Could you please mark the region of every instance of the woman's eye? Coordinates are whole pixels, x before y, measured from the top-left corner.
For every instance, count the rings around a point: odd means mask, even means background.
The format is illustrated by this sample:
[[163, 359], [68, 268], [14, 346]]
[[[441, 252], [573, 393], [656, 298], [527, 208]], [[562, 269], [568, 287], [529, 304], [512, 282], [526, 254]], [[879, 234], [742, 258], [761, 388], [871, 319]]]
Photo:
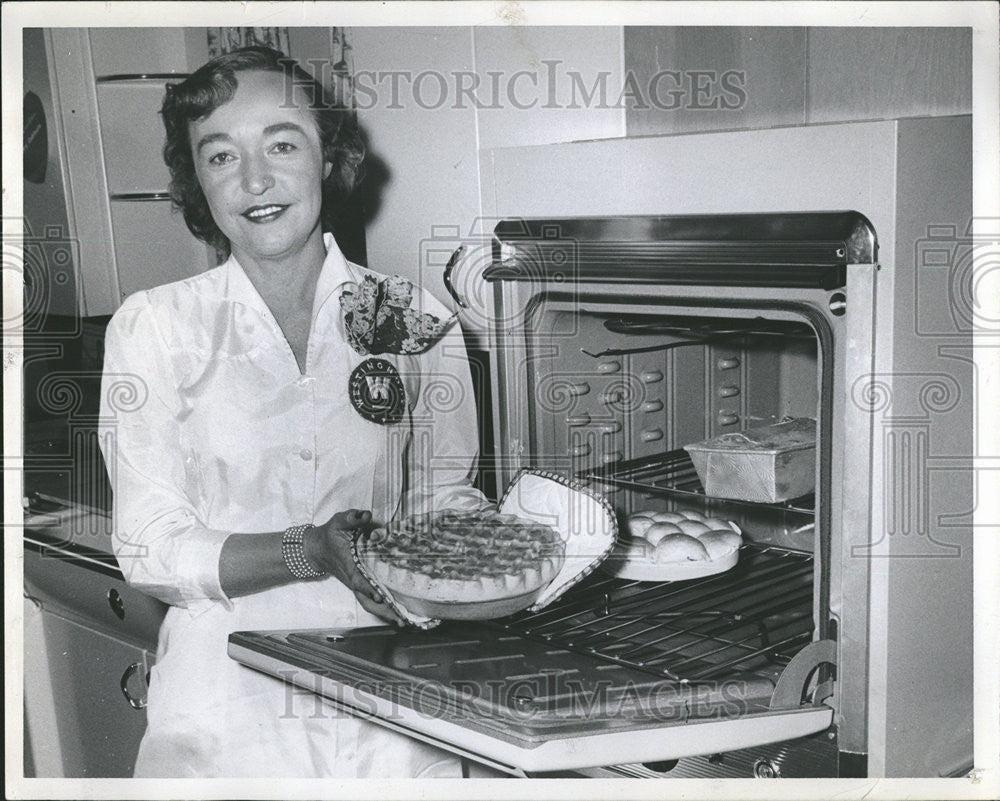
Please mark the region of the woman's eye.
[[211, 156], [208, 160], [211, 165], [221, 165], [229, 163], [234, 157], [230, 154], [225, 152], [221, 152]]
[[288, 142], [279, 142], [272, 147], [272, 151], [281, 155], [290, 153], [297, 149], [294, 145]]

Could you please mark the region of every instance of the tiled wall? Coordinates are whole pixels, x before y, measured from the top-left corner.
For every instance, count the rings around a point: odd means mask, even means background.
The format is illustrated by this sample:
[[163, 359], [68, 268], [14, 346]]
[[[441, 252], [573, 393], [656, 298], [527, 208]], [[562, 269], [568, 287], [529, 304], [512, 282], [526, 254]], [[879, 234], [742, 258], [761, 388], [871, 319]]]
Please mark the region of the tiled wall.
[[691, 132], [972, 113], [972, 36], [970, 28], [877, 28], [625, 27], [624, 32], [624, 60], [626, 71], [632, 71], [640, 87], [655, 86], [657, 96], [627, 110], [627, 135], [634, 136]]

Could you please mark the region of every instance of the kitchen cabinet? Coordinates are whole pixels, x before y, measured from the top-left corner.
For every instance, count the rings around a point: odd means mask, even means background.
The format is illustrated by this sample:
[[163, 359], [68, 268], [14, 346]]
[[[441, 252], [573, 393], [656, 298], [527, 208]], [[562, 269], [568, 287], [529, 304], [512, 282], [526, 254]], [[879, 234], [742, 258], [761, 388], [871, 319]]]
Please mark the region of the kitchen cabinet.
[[171, 176], [161, 155], [165, 135], [159, 112], [169, 79], [149, 78], [107, 78], [95, 76], [102, 143], [105, 155], [108, 187], [112, 198], [140, 194], [164, 194]]
[[[40, 611], [40, 623], [35, 629], [42, 637], [25, 643], [25, 650], [44, 654], [47, 685], [39, 689], [26, 670], [25, 697], [26, 722], [30, 746], [40, 777], [107, 778], [131, 777], [146, 722], [144, 704], [146, 675], [152, 663], [150, 652], [78, 623], [43, 607]], [[35, 720], [47, 708], [55, 710], [55, 727], [45, 727]], [[123, 680], [133, 701], [129, 702], [122, 690]], [[42, 696], [46, 690], [51, 693], [50, 699]]]
[[210, 267], [205, 246], [191, 236], [180, 212], [173, 210], [169, 200], [146, 200], [116, 199], [111, 202], [111, 220], [115, 232], [118, 290], [122, 299], [135, 292], [186, 278], [199, 271]]
[[111, 75], [183, 73], [190, 69], [187, 54], [199, 47], [207, 51], [206, 33], [204, 28], [184, 27], [95, 27], [88, 30], [95, 72], [100, 75]]
[[625, 111], [628, 136], [717, 130], [727, 130], [802, 124], [807, 100], [806, 74], [809, 55], [809, 30], [802, 27], [667, 27], [638, 26], [624, 28], [624, 64], [647, 94], [643, 101], [631, 104]]
[[183, 79], [192, 64], [200, 64], [206, 55], [197, 46], [208, 47], [195, 34], [164, 29], [97, 29], [53, 28], [43, 30], [51, 88], [53, 125], [65, 188], [68, 234], [77, 257], [78, 311], [87, 316], [112, 314], [128, 294], [199, 273], [216, 265], [215, 253], [191, 235], [179, 215], [173, 212], [168, 193], [169, 175], [162, 161], [163, 129], [158, 111], [167, 81]]

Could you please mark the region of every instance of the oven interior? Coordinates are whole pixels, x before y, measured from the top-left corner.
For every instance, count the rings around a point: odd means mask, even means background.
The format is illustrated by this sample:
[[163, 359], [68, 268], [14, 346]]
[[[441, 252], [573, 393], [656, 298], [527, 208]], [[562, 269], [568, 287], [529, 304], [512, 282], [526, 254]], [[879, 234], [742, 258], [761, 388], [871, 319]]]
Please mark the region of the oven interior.
[[505, 622], [516, 633], [641, 670], [678, 684], [740, 682], [759, 687], [758, 678], [776, 682], [787, 663], [815, 637], [820, 613], [816, 589], [821, 566], [815, 510], [823, 490], [776, 504], [753, 503], [708, 497], [684, 446], [726, 433], [801, 417], [821, 419], [821, 353], [817, 333], [802, 315], [788, 311], [682, 305], [643, 306], [550, 296], [526, 307], [522, 369], [513, 371], [527, 382], [521, 391], [530, 433], [522, 465], [570, 474], [602, 492], [615, 506], [621, 532], [627, 537], [627, 516], [635, 511], [691, 509], [738, 523], [745, 542], [735, 569], [693, 581], [639, 582], [596, 574], [552, 607]]
[[819, 340], [808, 322], [792, 313], [733, 308], [712, 316], [704, 309], [672, 309], [662, 313], [602, 311], [596, 304], [585, 304], [583, 313], [575, 313], [570, 302], [538, 303], [525, 328], [524, 367], [516, 372], [527, 382], [523, 393], [531, 440], [523, 449], [527, 466], [555, 470], [595, 483], [623, 516], [641, 509], [687, 506], [738, 522], [749, 540], [809, 552], [814, 550], [813, 518], [817, 500], [813, 493], [776, 504], [751, 503], [707, 497], [683, 446], [728, 433], [802, 417], [821, 419]]

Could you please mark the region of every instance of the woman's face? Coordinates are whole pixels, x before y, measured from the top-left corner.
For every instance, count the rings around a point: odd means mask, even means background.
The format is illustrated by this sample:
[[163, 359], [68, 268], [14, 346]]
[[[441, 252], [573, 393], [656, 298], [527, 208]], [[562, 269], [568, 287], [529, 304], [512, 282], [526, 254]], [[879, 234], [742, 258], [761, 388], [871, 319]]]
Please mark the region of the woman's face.
[[240, 262], [273, 260], [295, 255], [313, 238], [323, 236], [319, 224], [322, 199], [321, 184], [332, 168], [323, 158], [318, 129], [301, 90], [295, 90], [290, 104], [285, 97], [286, 76], [279, 73], [254, 71], [238, 73], [234, 97], [201, 120], [190, 123], [189, 130], [196, 172], [215, 222], [230, 241], [234, 255]]

